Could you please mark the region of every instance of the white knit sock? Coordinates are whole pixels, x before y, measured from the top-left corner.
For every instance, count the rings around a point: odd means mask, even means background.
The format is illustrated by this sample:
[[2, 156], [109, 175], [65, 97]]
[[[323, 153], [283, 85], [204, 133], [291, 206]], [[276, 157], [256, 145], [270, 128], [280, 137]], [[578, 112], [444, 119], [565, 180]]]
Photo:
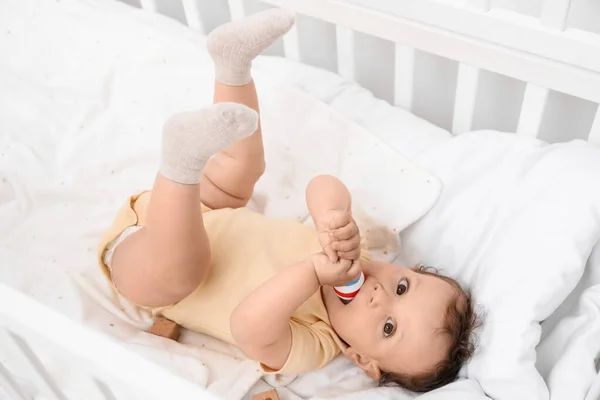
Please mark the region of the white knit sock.
[[215, 65], [215, 79], [219, 82], [233, 86], [241, 86], [250, 82], [252, 78], [250, 73], [252, 61], [255, 58], [291, 29], [295, 21], [295, 17], [293, 13], [280, 9], [274, 8], [250, 16], [244, 19], [228, 23], [214, 29], [209, 35], [207, 41], [208, 50], [212, 57]]
[[160, 173], [165, 177], [173, 181], [184, 184], [195, 184], [200, 182], [203, 170], [209, 158], [219, 152], [225, 149], [238, 140], [251, 135], [257, 129], [258, 121], [258, 114], [253, 110], [243, 105], [235, 103], [218, 103], [196, 111], [180, 113], [173, 116], [164, 124]]

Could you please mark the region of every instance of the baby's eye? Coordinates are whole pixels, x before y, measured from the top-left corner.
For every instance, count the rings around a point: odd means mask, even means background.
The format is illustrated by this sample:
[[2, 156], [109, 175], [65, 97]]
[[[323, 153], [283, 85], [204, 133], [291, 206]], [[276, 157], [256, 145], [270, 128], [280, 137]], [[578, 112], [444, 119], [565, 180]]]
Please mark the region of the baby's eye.
[[399, 283], [397, 287], [397, 293], [398, 295], [402, 295], [406, 293], [408, 290], [408, 280], [404, 278]]
[[395, 325], [394, 321], [390, 318], [389, 317], [384, 325], [383, 330], [383, 332], [385, 337], [388, 337], [392, 335], [395, 331]]

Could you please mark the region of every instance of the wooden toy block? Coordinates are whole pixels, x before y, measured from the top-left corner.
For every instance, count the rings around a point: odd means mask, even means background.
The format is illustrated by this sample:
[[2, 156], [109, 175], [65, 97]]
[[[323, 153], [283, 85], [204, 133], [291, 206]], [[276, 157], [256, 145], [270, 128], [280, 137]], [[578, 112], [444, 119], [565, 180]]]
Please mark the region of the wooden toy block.
[[180, 338], [180, 334], [181, 334], [179, 325], [172, 321], [164, 317], [160, 316], [155, 319], [154, 323], [147, 332], [159, 336], [164, 337], [176, 341]]
[[256, 394], [252, 397], [252, 400], [280, 400], [276, 390], [275, 389], [271, 389], [271, 390]]

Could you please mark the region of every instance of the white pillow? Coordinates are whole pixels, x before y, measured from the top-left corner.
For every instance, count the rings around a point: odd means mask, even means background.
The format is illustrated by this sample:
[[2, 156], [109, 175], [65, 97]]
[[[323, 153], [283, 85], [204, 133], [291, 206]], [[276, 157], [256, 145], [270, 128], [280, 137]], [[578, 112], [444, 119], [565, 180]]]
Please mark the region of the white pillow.
[[471, 288], [476, 299], [484, 308], [486, 315], [480, 334], [480, 346], [478, 352], [466, 370], [469, 377], [477, 379], [486, 393], [494, 399], [549, 399], [547, 387], [535, 367], [536, 351], [541, 331], [539, 323], [550, 315], [572, 291], [583, 272], [587, 259], [600, 234], [600, 148], [582, 141], [549, 145], [535, 139], [489, 131], [465, 134], [444, 142], [420, 156], [417, 160], [443, 181], [444, 189], [439, 201], [427, 215], [403, 233], [404, 262], [412, 263], [421, 262], [441, 269], [444, 274], [454, 276]]
[[344, 116], [298, 89], [269, 89], [269, 82], [258, 81], [261, 91], [261, 106], [263, 130], [267, 167], [264, 177], [258, 182], [251, 207], [272, 217], [293, 218], [310, 222], [304, 196], [306, 185], [316, 174], [329, 174], [339, 177], [348, 187], [352, 194], [354, 216], [366, 237], [370, 248], [378, 257], [391, 260], [397, 251], [398, 233], [425, 214], [436, 202], [441, 191], [441, 184], [438, 179], [423, 168], [394, 151], [379, 139], [366, 131]]

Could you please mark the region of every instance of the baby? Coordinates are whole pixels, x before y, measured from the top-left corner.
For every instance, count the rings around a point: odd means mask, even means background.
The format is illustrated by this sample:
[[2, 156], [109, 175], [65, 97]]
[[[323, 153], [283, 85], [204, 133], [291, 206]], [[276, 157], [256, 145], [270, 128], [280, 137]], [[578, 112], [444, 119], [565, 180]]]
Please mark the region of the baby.
[[[476, 320], [469, 295], [452, 279], [419, 269], [410, 269], [372, 260], [361, 246], [360, 232], [351, 214], [351, 196], [344, 184], [332, 176], [318, 176], [311, 181], [306, 190], [307, 205], [317, 229], [292, 221], [271, 219], [244, 208], [265, 168], [257, 95], [251, 76], [251, 61], [291, 28], [295, 16], [275, 8], [217, 28], [208, 36], [208, 48], [215, 64], [214, 105], [173, 116], [164, 126], [161, 164], [152, 191], [134, 195], [122, 207], [101, 244], [99, 260], [106, 275], [124, 297], [191, 330], [202, 332], [237, 346], [267, 373], [295, 374], [319, 369], [341, 353], [381, 384], [397, 384], [414, 391], [428, 391], [453, 381], [473, 350], [470, 336]], [[363, 272], [366, 280], [355, 298], [347, 304], [336, 295], [333, 288], [354, 281]]]

